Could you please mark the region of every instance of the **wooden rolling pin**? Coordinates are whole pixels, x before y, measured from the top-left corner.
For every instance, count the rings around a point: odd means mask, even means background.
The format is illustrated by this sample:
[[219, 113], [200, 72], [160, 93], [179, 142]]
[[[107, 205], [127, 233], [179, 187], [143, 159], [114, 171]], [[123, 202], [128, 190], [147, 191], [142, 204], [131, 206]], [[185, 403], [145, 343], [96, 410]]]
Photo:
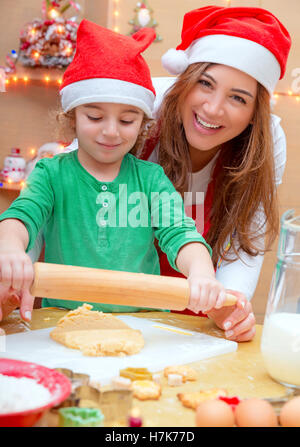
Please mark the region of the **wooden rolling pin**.
[[[39, 262], [34, 264], [35, 276], [30, 292], [34, 296], [47, 298], [110, 304], [173, 310], [185, 310], [188, 304], [190, 292], [187, 280], [183, 278], [117, 271], [99, 269]], [[228, 294], [224, 306], [234, 305], [237, 299], [234, 295]]]

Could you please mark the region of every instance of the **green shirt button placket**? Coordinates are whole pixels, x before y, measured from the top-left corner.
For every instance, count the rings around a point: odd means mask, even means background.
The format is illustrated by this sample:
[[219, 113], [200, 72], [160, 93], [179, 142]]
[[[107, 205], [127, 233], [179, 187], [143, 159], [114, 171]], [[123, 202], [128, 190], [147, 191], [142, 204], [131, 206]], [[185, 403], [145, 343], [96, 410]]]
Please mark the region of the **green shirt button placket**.
[[[108, 248], [109, 247], [108, 234], [108, 221], [103, 218], [104, 219], [101, 219], [97, 222], [98, 226], [98, 232], [97, 249], [100, 250], [104, 248]], [[103, 201], [102, 206], [104, 208], [108, 208], [109, 204], [107, 201]], [[102, 185], [101, 189], [102, 191], [106, 191], [107, 190], [107, 186], [106, 185]]]

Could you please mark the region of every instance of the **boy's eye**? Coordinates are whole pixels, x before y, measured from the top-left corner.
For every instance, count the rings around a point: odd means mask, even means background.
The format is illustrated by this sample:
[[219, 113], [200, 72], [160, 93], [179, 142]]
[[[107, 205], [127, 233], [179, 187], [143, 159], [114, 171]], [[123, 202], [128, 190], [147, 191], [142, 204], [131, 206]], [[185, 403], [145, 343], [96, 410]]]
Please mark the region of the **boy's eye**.
[[241, 96], [235, 95], [233, 97], [234, 100], [243, 104], [246, 104], [246, 101]]
[[[92, 121], [99, 121], [103, 118], [101, 117], [94, 117], [87, 115], [87, 118]], [[121, 123], [127, 125], [131, 124], [135, 121], [120, 120]]]
[[97, 121], [101, 119], [101, 117], [92, 117], [88, 115], [87, 114], [88, 119], [93, 121]]
[[131, 121], [121, 120], [122, 125], [123, 124], [127, 124], [128, 125], [133, 123], [133, 121]]

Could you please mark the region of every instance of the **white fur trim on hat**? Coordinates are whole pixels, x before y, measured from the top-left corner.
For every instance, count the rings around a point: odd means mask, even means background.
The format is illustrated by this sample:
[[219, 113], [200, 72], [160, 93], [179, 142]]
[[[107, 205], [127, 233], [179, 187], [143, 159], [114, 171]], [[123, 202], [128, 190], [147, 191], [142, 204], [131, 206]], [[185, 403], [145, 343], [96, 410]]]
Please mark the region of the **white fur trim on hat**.
[[[205, 36], [194, 41], [184, 52], [188, 61], [188, 65], [199, 62], [205, 62], [216, 63], [233, 67], [250, 75], [260, 83], [272, 94], [280, 77], [281, 71], [280, 65], [275, 56], [266, 48], [262, 45], [250, 40], [234, 36], [217, 34]], [[178, 74], [182, 73], [188, 67], [186, 66], [183, 71], [176, 73]], [[168, 64], [170, 65], [172, 70], [172, 62]]]
[[137, 84], [132, 83], [116, 79], [98, 78], [90, 78], [92, 79], [83, 80], [70, 84], [65, 87], [60, 91], [62, 106], [65, 113], [80, 105], [97, 102], [110, 103], [117, 103], [131, 105], [135, 106], [143, 110], [148, 117], [152, 119], [152, 114], [155, 97], [152, 91]]
[[177, 50], [173, 48], [171, 48], [163, 55], [161, 59], [163, 67], [171, 74], [176, 75], [183, 73], [189, 65], [189, 61], [185, 51], [179, 50]]

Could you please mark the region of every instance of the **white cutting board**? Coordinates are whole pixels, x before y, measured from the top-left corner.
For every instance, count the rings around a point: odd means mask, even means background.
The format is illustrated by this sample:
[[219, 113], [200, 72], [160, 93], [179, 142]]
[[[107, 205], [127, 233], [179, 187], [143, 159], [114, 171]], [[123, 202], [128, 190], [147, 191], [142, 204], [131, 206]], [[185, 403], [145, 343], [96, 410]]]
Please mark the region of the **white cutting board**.
[[108, 384], [112, 378], [119, 375], [119, 370], [128, 367], [143, 367], [152, 372], [161, 371], [167, 366], [185, 364], [236, 351], [237, 343], [232, 341], [207, 335], [202, 333], [177, 328], [168, 325], [155, 322], [148, 319], [129, 316], [117, 316], [123, 321], [134, 329], [141, 329], [145, 342], [145, 346], [138, 354], [122, 357], [90, 357], [82, 355], [80, 351], [67, 348], [51, 339], [49, 335], [53, 328], [30, 331], [6, 336], [6, 347], [5, 352], [0, 352], [0, 357], [10, 358], [37, 363], [50, 368], [67, 368], [77, 373], [82, 373], [90, 375], [91, 379], [99, 381], [103, 385]]

